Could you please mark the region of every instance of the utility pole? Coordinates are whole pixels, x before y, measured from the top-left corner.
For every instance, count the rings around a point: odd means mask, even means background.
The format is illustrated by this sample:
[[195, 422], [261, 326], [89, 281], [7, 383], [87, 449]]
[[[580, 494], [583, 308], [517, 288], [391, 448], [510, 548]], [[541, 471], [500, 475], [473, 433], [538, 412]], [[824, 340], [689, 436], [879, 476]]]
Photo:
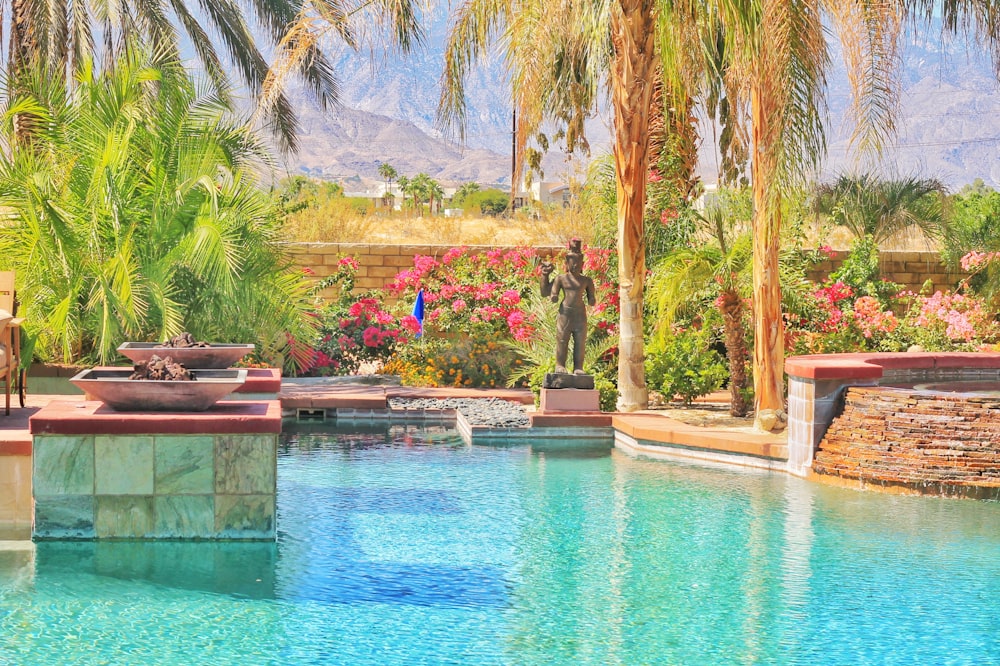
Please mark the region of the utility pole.
[[512, 111], [512, 142], [511, 165], [511, 194], [509, 210], [512, 215], [515, 207], [515, 202], [517, 195], [518, 184], [517, 171], [517, 117], [516, 106]]

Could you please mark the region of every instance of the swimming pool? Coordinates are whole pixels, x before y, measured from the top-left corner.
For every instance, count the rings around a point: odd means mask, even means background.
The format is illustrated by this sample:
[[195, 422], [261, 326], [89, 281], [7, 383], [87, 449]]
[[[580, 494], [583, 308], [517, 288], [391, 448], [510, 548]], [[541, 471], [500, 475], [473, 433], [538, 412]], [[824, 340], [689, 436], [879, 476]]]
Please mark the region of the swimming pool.
[[398, 426], [348, 434], [294, 433], [285, 435], [279, 456], [278, 543], [38, 543], [36, 551], [0, 551], [0, 664], [434, 664], [997, 663], [1000, 650], [1000, 504], [863, 493], [808, 483], [786, 475], [635, 460], [616, 452], [467, 447], [449, 431]]

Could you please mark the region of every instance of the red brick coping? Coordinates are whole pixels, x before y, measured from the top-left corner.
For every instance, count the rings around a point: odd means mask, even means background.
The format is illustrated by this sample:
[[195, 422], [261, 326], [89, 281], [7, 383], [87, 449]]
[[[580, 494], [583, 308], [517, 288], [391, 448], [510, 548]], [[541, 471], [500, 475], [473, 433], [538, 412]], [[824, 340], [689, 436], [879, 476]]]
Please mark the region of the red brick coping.
[[29, 426], [31, 434], [79, 435], [166, 434], [252, 434], [281, 432], [281, 408], [278, 400], [262, 401], [220, 401], [204, 412], [118, 412], [106, 407], [102, 401], [52, 401], [30, 417]]
[[1000, 369], [1000, 353], [984, 352], [898, 352], [894, 353], [856, 353], [811, 355], [789, 357], [785, 362], [785, 372], [793, 377], [817, 380], [844, 379], [878, 379], [882, 377], [884, 370], [903, 369], [974, 368]]

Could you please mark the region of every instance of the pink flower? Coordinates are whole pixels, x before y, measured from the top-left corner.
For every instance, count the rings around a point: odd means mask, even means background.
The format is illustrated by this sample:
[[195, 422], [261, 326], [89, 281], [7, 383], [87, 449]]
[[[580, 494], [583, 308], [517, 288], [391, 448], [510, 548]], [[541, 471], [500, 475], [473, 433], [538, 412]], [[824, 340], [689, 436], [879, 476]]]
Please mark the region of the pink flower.
[[989, 263], [1000, 257], [1000, 252], [986, 252], [972, 251], [963, 256], [960, 260], [961, 267], [964, 271], [973, 272], [985, 267]]
[[662, 225], [666, 226], [678, 218], [678, 212], [674, 209], [666, 209], [661, 212], [660, 221]]
[[820, 253], [824, 255], [828, 258], [833, 258], [836, 253], [831, 246], [827, 245], [822, 246], [817, 249]]
[[442, 258], [441, 264], [447, 265], [457, 258], [463, 256], [466, 252], [468, 248], [464, 247], [454, 247], [446, 251]]
[[514, 306], [520, 303], [521, 299], [520, 293], [512, 289], [507, 290], [500, 296], [499, 301], [502, 305], [510, 306]]
[[364, 345], [370, 347], [377, 347], [381, 341], [380, 330], [374, 326], [370, 326], [364, 330], [362, 337]]
[[312, 269], [308, 267], [303, 267], [302, 272], [306, 275], [315, 275], [315, 271]]
[[349, 268], [356, 271], [359, 267], [359, 263], [357, 259], [353, 257], [349, 256], [348, 257], [344, 257], [338, 260], [337, 268]]
[[463, 311], [467, 306], [466, 300], [460, 299], [456, 299], [452, 304], [452, 310], [456, 313]]
[[420, 333], [421, 325], [417, 318], [412, 315], [406, 315], [400, 319], [400, 325], [406, 330], [413, 334]]
[[649, 171], [648, 180], [649, 182], [654, 183], [659, 182], [663, 180], [662, 176], [657, 169], [652, 169]]

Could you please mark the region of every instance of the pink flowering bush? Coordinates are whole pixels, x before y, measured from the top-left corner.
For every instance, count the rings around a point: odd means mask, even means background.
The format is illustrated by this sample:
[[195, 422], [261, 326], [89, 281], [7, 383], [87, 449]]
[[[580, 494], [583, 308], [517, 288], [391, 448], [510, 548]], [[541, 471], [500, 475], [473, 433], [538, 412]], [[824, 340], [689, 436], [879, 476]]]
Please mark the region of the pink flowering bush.
[[936, 291], [932, 296], [917, 295], [911, 292], [903, 292], [900, 296], [908, 305], [904, 326], [907, 336], [915, 343], [929, 351], [958, 349], [977, 349], [983, 345], [995, 343], [1000, 335], [997, 323], [981, 297], [968, 294]]
[[974, 295], [952, 292], [937, 292], [929, 296], [904, 291], [893, 297], [891, 309], [873, 296], [856, 297], [846, 285], [834, 282], [814, 291], [811, 313], [786, 314], [786, 348], [790, 354], [866, 351], [903, 351], [915, 345], [929, 351], [975, 350], [997, 342], [1000, 338], [1000, 330], [984, 299]]
[[[424, 291], [425, 317], [425, 337], [419, 346], [411, 345], [401, 350], [392, 366], [394, 371], [415, 381], [461, 385], [494, 385], [503, 382], [509, 369], [518, 365], [514, 344], [529, 344], [536, 336], [539, 323], [531, 309], [531, 303], [538, 300], [540, 274], [539, 261], [533, 248], [494, 249], [481, 253], [462, 246], [447, 250], [440, 258], [416, 256], [413, 267], [401, 271], [387, 287], [386, 292], [404, 307], [413, 303], [420, 288]], [[593, 335], [612, 336], [616, 332], [618, 321], [618, 287], [609, 274], [610, 249], [588, 248], [584, 251], [583, 272], [595, 280], [597, 304], [587, 310]], [[500, 343], [475, 359], [463, 350], [468, 340]], [[561, 258], [551, 258], [561, 271]], [[555, 304], [546, 304], [547, 308], [556, 309]]]
[[879, 299], [869, 295], [858, 296], [852, 287], [840, 281], [836, 281], [817, 288], [810, 294], [806, 304], [798, 313], [785, 313], [786, 335], [786, 349], [793, 354], [851, 352], [856, 351], [895, 351], [905, 347], [905, 342], [896, 333], [900, 326], [900, 321], [891, 308], [886, 308]]
[[411, 338], [419, 329], [419, 324], [412, 315], [398, 317], [387, 310], [376, 295], [365, 295], [359, 298], [353, 294], [354, 277], [359, 266], [357, 260], [352, 257], [344, 257], [338, 263], [334, 274], [316, 284], [316, 292], [331, 288], [337, 293], [324, 302], [319, 300], [316, 315], [319, 321], [317, 338], [310, 345], [311, 362], [304, 368], [303, 375], [355, 375], [364, 364], [377, 369], [393, 355], [398, 345]]

